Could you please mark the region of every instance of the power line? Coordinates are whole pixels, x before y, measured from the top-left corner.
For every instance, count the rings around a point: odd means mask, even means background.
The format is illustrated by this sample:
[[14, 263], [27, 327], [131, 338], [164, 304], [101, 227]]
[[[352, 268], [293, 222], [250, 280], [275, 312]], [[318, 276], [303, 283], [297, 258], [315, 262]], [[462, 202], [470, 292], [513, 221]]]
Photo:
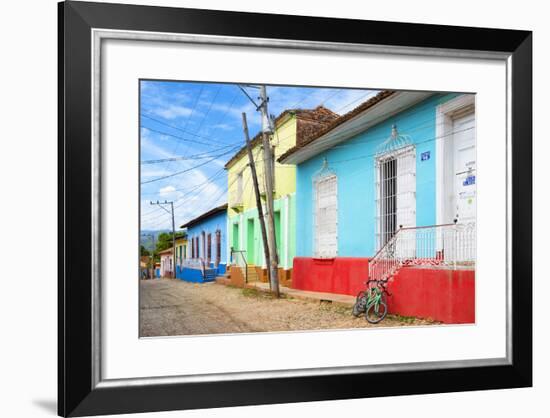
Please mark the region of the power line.
[[[160, 163], [168, 161], [178, 161], [185, 160], [202, 159], [207, 158], [212, 156], [211, 152], [214, 152], [212, 151], [186, 156], [181, 156], [162, 159], [148, 160], [141, 160], [140, 164], [144, 165]], [[217, 149], [219, 150], [226, 149], [233, 146], [232, 145], [228, 145]]]
[[182, 141], [194, 143], [202, 145], [209, 146], [217, 145], [218, 144], [214, 144], [196, 140], [187, 138], [162, 131], [157, 130], [153, 128], [147, 126], [141, 125], [141, 128], [143, 128], [156, 133], [178, 139]]
[[[190, 135], [199, 138], [207, 140], [211, 142], [219, 143], [222, 144], [227, 142], [219, 140], [206, 136], [198, 134], [165, 122], [158, 119], [154, 118], [147, 114], [141, 113], [140, 115], [155, 122], [175, 130], [181, 131], [182, 133]], [[161, 132], [161, 133], [178, 138], [186, 140], [190, 139]], [[147, 129], [154, 130], [145, 126], [141, 126]]]
[[[209, 183], [215, 184], [214, 180], [219, 179], [220, 175], [224, 173], [224, 169], [221, 169], [214, 175], [209, 178], [203, 182], [193, 186], [191, 189], [174, 189], [164, 193], [168, 193], [166, 194], [183, 191], [184, 192], [179, 198], [175, 199], [175, 203], [179, 201], [183, 198], [191, 194], [199, 188]], [[149, 195], [159, 195], [164, 192], [160, 191], [155, 192], [145, 193], [141, 193], [142, 196]], [[153, 212], [149, 213], [150, 214]]]
[[[206, 211], [202, 209], [203, 208], [212, 206], [212, 202], [216, 202], [222, 197], [225, 192], [226, 194], [228, 190], [222, 189], [220, 194], [216, 195], [214, 199], [210, 199], [203, 205], [201, 205], [201, 211], [200, 209], [199, 213], [203, 213]], [[187, 199], [186, 199], [182, 202], [180, 202], [180, 204], [175, 206], [174, 209], [175, 210], [181, 207], [186, 203], [187, 203]], [[156, 226], [166, 221], [160, 221], [162, 222], [157, 222], [153, 224], [152, 225], [152, 226]], [[160, 218], [160, 215], [159, 217], [151, 219], [148, 222], [149, 225], [151, 225], [150, 222], [155, 219]], [[212, 184], [214, 183], [210, 183], [208, 184]]]
[[[174, 208], [173, 201], [169, 201], [165, 200], [164, 202], [159, 202], [157, 199], [156, 203], [151, 201], [150, 204], [152, 205], [156, 205], [161, 208], [167, 212], [171, 215], [172, 223], [172, 250], [173, 260], [170, 267], [173, 267], [173, 274], [175, 279], [176, 268], [175, 270], [176, 257], [175, 234], [175, 229]], [[163, 205], [170, 205], [171, 210], [169, 212]]]
[[[199, 93], [197, 96], [191, 112], [188, 118], [187, 118], [184, 126], [183, 128], [185, 131], [190, 122], [196, 109], [197, 105], [200, 100], [201, 97], [204, 90], [204, 84], [201, 84], [201, 88]], [[177, 143], [172, 154], [172, 155], [176, 155], [180, 145], [180, 143]], [[170, 162], [169, 161], [165, 167], [167, 170], [171, 167], [172, 163]], [[196, 134], [198, 133], [198, 129], [195, 133]], [[203, 119], [201, 120], [204, 120], [204, 116]]]
[[146, 181], [140, 183], [143, 184], [147, 184], [165, 179], [180, 175], [184, 173], [188, 172], [194, 169], [199, 168], [217, 159], [234, 151], [236, 149], [232, 149], [224, 153], [217, 155], [210, 159], [202, 163], [196, 165], [187, 169], [156, 178]]
[[222, 88], [222, 85], [220, 85], [212, 101], [211, 102], [205, 115], [201, 121], [198, 128], [197, 127], [196, 133], [198, 134], [201, 130], [205, 120], [207, 120], [209, 114], [213, 105], [217, 98]]
[[[430, 142], [433, 142], [437, 140], [444, 139], [452, 135], [470, 130], [475, 129], [475, 127], [471, 127], [460, 130], [455, 131], [442, 135], [427, 139], [422, 141], [414, 142], [410, 144], [415, 146]], [[332, 161], [331, 164], [336, 164], [348, 162], [364, 158], [367, 158], [376, 156], [376, 153], [367, 154], [347, 159]]]
[[[191, 197], [187, 195], [195, 195], [203, 191], [207, 186], [217, 184], [212, 180], [220, 174], [216, 174], [211, 177], [205, 182], [194, 187], [195, 190], [191, 190], [185, 194], [186, 198], [182, 200], [183, 196], [174, 201], [180, 203], [173, 208], [177, 209], [184, 205]], [[160, 215], [153, 218], [148, 219], [149, 222], [155, 219], [160, 218]], [[225, 171], [221, 169], [218, 173]]]

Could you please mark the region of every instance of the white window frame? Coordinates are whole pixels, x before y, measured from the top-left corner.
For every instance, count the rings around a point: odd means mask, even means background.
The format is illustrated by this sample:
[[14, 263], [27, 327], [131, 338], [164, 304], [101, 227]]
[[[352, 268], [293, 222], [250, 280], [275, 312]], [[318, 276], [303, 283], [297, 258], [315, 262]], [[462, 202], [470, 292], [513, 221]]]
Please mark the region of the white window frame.
[[[314, 180], [314, 198], [313, 202], [314, 206], [313, 210], [314, 212], [314, 253], [316, 258], [335, 258], [338, 254], [338, 180], [336, 174], [332, 173], [319, 177]], [[321, 248], [322, 243], [320, 239], [319, 216], [319, 192], [318, 188], [321, 182], [334, 181], [334, 191], [335, 213], [334, 225], [335, 231], [333, 237], [331, 237], [331, 241], [333, 241], [333, 245], [329, 245], [325, 248]]]
[[[409, 145], [395, 151], [380, 155], [375, 161], [375, 167], [376, 219], [375, 225], [376, 231], [376, 252], [381, 248], [383, 235], [382, 230], [382, 195], [381, 191], [382, 185], [380, 167], [384, 162], [392, 158], [396, 159], [396, 195], [395, 212], [396, 216], [395, 233], [400, 226], [407, 227], [412, 227], [416, 226], [416, 149], [415, 145]], [[403, 173], [402, 162], [408, 159], [407, 164], [411, 164], [409, 168], [410, 173]], [[404, 199], [409, 199], [408, 204], [403, 202]], [[402, 178], [406, 175], [412, 178]], [[406, 190], [402, 191], [404, 185], [406, 186]]]

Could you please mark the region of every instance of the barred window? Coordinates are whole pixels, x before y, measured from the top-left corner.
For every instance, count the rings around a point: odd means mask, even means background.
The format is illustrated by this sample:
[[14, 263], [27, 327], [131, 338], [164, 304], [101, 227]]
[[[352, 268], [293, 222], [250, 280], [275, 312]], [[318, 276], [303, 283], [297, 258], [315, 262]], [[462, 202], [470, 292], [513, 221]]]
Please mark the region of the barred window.
[[215, 263], [217, 267], [220, 264], [221, 260], [221, 232], [218, 228], [218, 230], [216, 230], [216, 258]]
[[314, 209], [315, 229], [315, 253], [316, 257], [336, 257], [338, 248], [337, 241], [338, 219], [337, 196], [337, 179], [336, 175], [332, 174], [315, 179], [315, 205]]
[[208, 233], [207, 236], [206, 253], [207, 263], [209, 264], [211, 261], [212, 256], [211, 252], [212, 248], [212, 237], [211, 233]]

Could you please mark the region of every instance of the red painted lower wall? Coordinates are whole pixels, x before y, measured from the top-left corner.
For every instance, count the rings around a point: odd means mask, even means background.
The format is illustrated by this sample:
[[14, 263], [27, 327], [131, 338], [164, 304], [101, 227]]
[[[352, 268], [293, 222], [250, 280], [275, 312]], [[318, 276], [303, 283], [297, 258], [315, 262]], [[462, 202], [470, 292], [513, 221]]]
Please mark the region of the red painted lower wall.
[[413, 316], [423, 318], [429, 318], [446, 323], [475, 323], [475, 270], [450, 270], [406, 267], [401, 269], [389, 284], [388, 289], [392, 295], [388, 298], [389, 312], [405, 316]]
[[365, 288], [365, 283], [368, 279], [368, 266], [369, 258], [349, 257], [339, 257], [331, 259], [318, 259], [307, 257], [295, 257], [293, 263], [292, 287], [296, 289], [332, 293], [353, 295], [354, 296], [361, 290]]
[[[446, 323], [475, 323], [475, 270], [454, 270], [410, 267], [406, 267], [401, 269], [387, 286], [392, 296], [388, 298], [389, 312], [405, 316], [413, 316], [423, 318], [429, 318]], [[365, 288], [364, 282], [368, 279], [368, 266], [369, 258], [349, 257], [339, 257], [332, 259], [317, 259], [305, 257], [294, 257], [292, 285], [295, 289], [351, 295], [355, 296], [359, 291]]]

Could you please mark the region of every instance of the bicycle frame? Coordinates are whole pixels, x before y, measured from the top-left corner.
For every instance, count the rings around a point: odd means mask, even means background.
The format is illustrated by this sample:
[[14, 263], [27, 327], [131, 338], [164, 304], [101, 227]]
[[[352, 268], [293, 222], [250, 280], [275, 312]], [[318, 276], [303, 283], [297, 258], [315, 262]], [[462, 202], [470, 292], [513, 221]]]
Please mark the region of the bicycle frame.
[[378, 313], [380, 302], [381, 301], [384, 290], [380, 289], [379, 285], [376, 285], [378, 286], [368, 288], [366, 294], [367, 299], [366, 308], [367, 313], [369, 309], [374, 305], [375, 309], [375, 313], [376, 311]]

